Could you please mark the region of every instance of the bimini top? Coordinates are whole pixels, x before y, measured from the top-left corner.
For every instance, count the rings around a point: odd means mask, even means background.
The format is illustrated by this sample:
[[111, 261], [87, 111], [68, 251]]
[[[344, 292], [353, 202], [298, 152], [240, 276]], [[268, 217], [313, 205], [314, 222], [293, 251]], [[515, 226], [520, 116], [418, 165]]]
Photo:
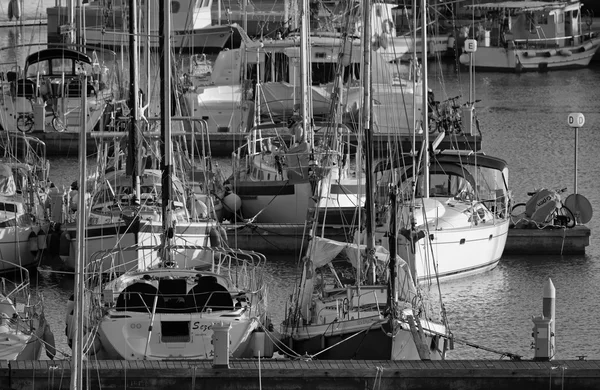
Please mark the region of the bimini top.
[[508, 9], [510, 10], [529, 11], [541, 11], [550, 8], [554, 9], [559, 8], [564, 8], [567, 4], [564, 2], [554, 2], [532, 1], [503, 1], [505, 2], [491, 3], [487, 3], [472, 5], [465, 5], [464, 7], [468, 9], [493, 10], [491, 11]]
[[25, 69], [32, 64], [47, 60], [56, 59], [56, 58], [65, 59], [69, 59], [86, 63], [91, 65], [92, 61], [91, 57], [84, 53], [75, 50], [63, 48], [50, 48], [39, 51], [28, 56], [25, 62]]
[[[500, 158], [486, 155], [480, 152], [472, 152], [466, 153], [449, 150], [436, 154], [431, 157], [431, 163], [442, 163], [462, 165], [477, 166], [494, 169], [502, 172], [507, 166], [506, 161]], [[393, 168], [390, 159], [383, 160], [377, 163], [373, 172], [380, 172], [401, 167], [412, 166], [412, 156], [407, 155], [399, 159], [393, 159]]]

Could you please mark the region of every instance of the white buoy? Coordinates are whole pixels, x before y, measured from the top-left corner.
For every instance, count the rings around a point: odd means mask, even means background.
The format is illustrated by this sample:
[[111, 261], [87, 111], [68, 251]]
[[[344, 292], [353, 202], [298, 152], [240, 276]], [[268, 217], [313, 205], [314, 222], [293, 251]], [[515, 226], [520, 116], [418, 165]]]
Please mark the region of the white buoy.
[[223, 199], [223, 204], [226, 208], [227, 211], [236, 213], [241, 207], [242, 203], [241, 204], [241, 199], [237, 194], [233, 193], [228, 193]]

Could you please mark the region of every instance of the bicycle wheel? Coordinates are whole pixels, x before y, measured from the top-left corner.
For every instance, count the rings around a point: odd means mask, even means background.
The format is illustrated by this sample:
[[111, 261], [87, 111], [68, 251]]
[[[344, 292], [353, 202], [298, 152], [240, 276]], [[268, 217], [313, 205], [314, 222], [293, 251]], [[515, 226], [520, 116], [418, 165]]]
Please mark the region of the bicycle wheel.
[[26, 133], [30, 132], [33, 128], [34, 122], [30, 116], [26, 115], [20, 115], [17, 119], [17, 128], [22, 132]]
[[63, 121], [57, 116], [54, 116], [52, 120], [52, 125], [55, 130], [59, 132], [61, 132], [65, 130], [65, 126]]
[[576, 223], [575, 216], [568, 207], [562, 205], [562, 207], [556, 209], [555, 212], [554, 220], [553, 220], [555, 224], [560, 226], [564, 226], [568, 228], [573, 228]]

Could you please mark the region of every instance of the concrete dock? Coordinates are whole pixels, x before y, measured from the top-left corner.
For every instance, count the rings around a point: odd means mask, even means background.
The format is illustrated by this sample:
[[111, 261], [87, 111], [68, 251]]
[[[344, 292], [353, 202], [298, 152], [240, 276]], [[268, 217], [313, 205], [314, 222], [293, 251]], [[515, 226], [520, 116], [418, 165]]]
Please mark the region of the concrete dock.
[[[588, 227], [582, 225], [567, 229], [509, 229], [504, 254], [555, 255], [569, 255], [584, 254], [589, 242], [591, 232]], [[238, 225], [225, 225], [228, 235], [229, 245], [249, 250], [253, 250], [265, 253], [300, 253], [301, 247], [307, 243], [307, 238], [303, 234], [305, 225], [283, 224], [242, 224]], [[333, 225], [325, 228], [325, 236], [342, 242], [352, 239], [353, 232], [347, 226]]]
[[[183, 361], [88, 361], [83, 363], [84, 384], [87, 389], [278, 389], [286, 390], [299, 389], [316, 390], [325, 389], [366, 390], [440, 389], [533, 390], [561, 389], [596, 390], [600, 388], [600, 361], [567, 360], [541, 362], [497, 360], [393, 361], [315, 361], [262, 359], [264, 360], [231, 360], [228, 368], [212, 368], [213, 360]], [[71, 363], [65, 360], [53, 361], [0, 361], [0, 389], [68, 389], [71, 376]]]
[[538, 229], [509, 229], [506, 245], [504, 250], [504, 254], [520, 254], [543, 255], [566, 255], [585, 254], [586, 247], [589, 246], [589, 242], [591, 231], [587, 226], [580, 225], [572, 228]]

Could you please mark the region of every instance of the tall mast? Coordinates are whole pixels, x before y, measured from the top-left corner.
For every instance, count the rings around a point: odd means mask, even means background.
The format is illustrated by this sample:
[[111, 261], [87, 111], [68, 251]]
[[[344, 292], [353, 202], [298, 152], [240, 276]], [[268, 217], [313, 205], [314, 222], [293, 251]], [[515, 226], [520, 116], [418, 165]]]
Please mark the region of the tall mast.
[[127, 156], [128, 161], [126, 165], [127, 169], [126, 173], [132, 175], [132, 188], [134, 196], [134, 201], [138, 199], [140, 192], [140, 182], [139, 177], [141, 172], [139, 151], [141, 146], [140, 141], [138, 125], [139, 121], [139, 79], [138, 31], [137, 20], [137, 0], [129, 0], [129, 64], [130, 84], [129, 88], [130, 114], [130, 121], [128, 151]]
[[305, 0], [302, 3], [302, 14], [301, 31], [300, 44], [301, 66], [301, 74], [302, 118], [303, 134], [304, 140], [308, 141], [312, 147], [314, 144], [312, 128], [312, 99], [311, 94], [310, 61], [310, 51], [309, 32], [310, 16], [309, 1]]
[[[160, 49], [159, 51], [162, 55], [162, 63], [160, 67], [161, 95], [161, 158], [162, 180], [162, 201], [163, 243], [166, 245], [172, 233], [171, 231], [172, 219], [170, 215], [170, 206], [172, 186], [172, 174], [171, 130], [171, 73], [170, 52], [171, 54], [170, 37], [170, 0], [160, 0], [159, 5], [159, 16], [160, 20], [159, 29]], [[163, 263], [167, 263], [171, 260], [168, 256], [168, 250], [163, 250]]]
[[423, 197], [429, 198], [429, 162], [429, 140], [428, 117], [428, 99], [427, 60], [427, 0], [421, 0], [422, 24], [421, 22], [422, 42], [422, 94], [423, 101], [422, 105], [423, 141], [423, 168], [424, 172], [423, 177]]
[[[70, 390], [83, 390], [83, 349], [84, 304], [85, 292], [84, 288], [85, 280], [85, 266], [87, 257], [87, 253], [85, 245], [85, 238], [87, 219], [87, 208], [85, 203], [87, 162], [86, 156], [87, 152], [86, 142], [87, 130], [86, 110], [82, 110], [82, 128], [79, 134], [79, 158], [80, 162], [79, 173], [78, 209], [77, 224], [77, 243], [76, 250], [77, 258], [75, 263], [74, 300], [75, 303], [72, 323], [75, 329], [75, 337], [73, 341], [72, 374], [70, 385]], [[80, 77], [82, 92], [81, 107], [87, 107], [87, 90], [86, 77]]]
[[376, 282], [375, 263], [375, 251], [374, 228], [375, 224], [373, 198], [374, 179], [372, 165], [373, 161], [372, 138], [372, 131], [373, 119], [371, 114], [372, 108], [372, 101], [371, 52], [371, 4], [370, 0], [364, 0], [363, 5], [362, 35], [361, 39], [363, 44], [363, 87], [364, 89], [362, 107], [363, 107], [363, 115], [362, 119], [364, 136], [366, 183], [365, 195], [366, 233], [367, 260], [370, 270], [369, 281], [372, 285]]

